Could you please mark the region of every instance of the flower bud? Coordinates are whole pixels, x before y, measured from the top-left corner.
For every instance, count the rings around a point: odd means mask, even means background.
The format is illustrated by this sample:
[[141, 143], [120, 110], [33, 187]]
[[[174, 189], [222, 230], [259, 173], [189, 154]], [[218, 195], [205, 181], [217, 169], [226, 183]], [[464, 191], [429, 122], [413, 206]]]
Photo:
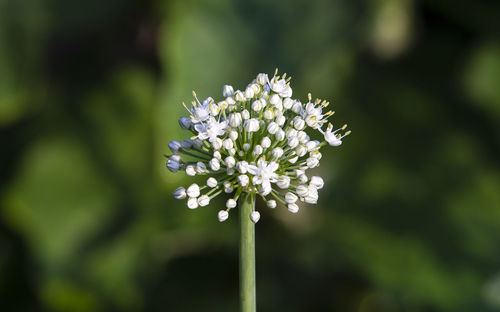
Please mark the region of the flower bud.
[[194, 198], [189, 198], [187, 202], [187, 207], [191, 209], [195, 209], [199, 206], [197, 198], [192, 197]]
[[295, 129], [300, 130], [304, 129], [305, 125], [305, 121], [301, 117], [297, 116], [293, 119], [293, 125]]
[[276, 181], [277, 186], [281, 188], [282, 189], [287, 189], [290, 185], [290, 177], [288, 176], [279, 176], [277, 183]]
[[267, 127], [268, 132], [271, 134], [276, 134], [280, 129], [279, 125], [275, 122], [270, 122]]
[[246, 99], [250, 99], [253, 98], [255, 93], [253, 88], [250, 84], [245, 90], [245, 97]]
[[297, 156], [301, 157], [305, 155], [306, 155], [307, 151], [307, 149], [304, 145], [299, 145], [295, 150], [295, 154], [296, 152]]
[[186, 191], [187, 195], [190, 197], [198, 197], [200, 194], [200, 189], [198, 185], [196, 184], [191, 184]]
[[290, 211], [292, 213], [297, 213], [299, 210], [299, 208], [297, 204], [293, 203], [289, 204], [288, 205], [288, 211]]
[[230, 209], [234, 208], [238, 205], [237, 204], [236, 200], [235, 200], [231, 198], [227, 200], [226, 203], [226, 207]]
[[260, 110], [264, 107], [263, 102], [262, 100], [258, 99], [259, 100], [255, 100], [252, 104], [252, 109], [256, 112], [260, 112]]
[[282, 148], [278, 147], [277, 147], [272, 150], [272, 152], [273, 158], [277, 159], [281, 158], [282, 155], [283, 157], [284, 152]]
[[275, 200], [269, 200], [268, 202], [267, 200], [267, 205], [268, 207], [273, 209], [276, 208], [277, 204]]
[[281, 129], [280, 129], [275, 135], [277, 141], [280, 142], [284, 140], [286, 136], [285, 132]]
[[322, 189], [324, 185], [324, 182], [322, 178], [318, 176], [312, 176], [311, 178], [310, 185], [314, 186], [317, 189]]
[[218, 213], [218, 219], [221, 223], [222, 222], [228, 219], [229, 214], [228, 212], [224, 210], [220, 210]]
[[196, 170], [196, 173], [201, 174], [205, 173], [207, 171], [206, 166], [203, 162], [197, 162], [195, 170]]
[[288, 138], [288, 145], [291, 147], [289, 148], [294, 148], [298, 146], [299, 142], [298, 138], [294, 136], [292, 136]]
[[265, 149], [269, 148], [271, 145], [271, 140], [267, 136], [263, 138], [261, 142], [261, 146]]
[[264, 118], [268, 120], [272, 119], [274, 117], [274, 113], [273, 112], [271, 109], [266, 109], [264, 112]]
[[245, 120], [244, 127], [247, 132], [255, 132], [259, 130], [259, 123], [258, 119], [254, 118]]
[[193, 144], [192, 140], [186, 139], [182, 141], [181, 142], [181, 147], [184, 149], [188, 150], [192, 148]]
[[308, 195], [309, 191], [308, 187], [305, 185], [299, 185], [296, 189], [297, 194], [301, 197], [304, 197]]
[[203, 195], [198, 198], [198, 202], [199, 206], [207, 206], [209, 204], [210, 200], [210, 199], [207, 195]]
[[236, 165], [237, 170], [242, 174], [245, 174], [247, 172], [248, 168], [248, 162], [246, 161], [239, 161]]
[[243, 120], [246, 120], [250, 118], [250, 114], [248, 110], [246, 110], [246, 109], [241, 112], [241, 113]]
[[263, 73], [259, 73], [261, 74], [258, 74], [256, 79], [257, 83], [261, 85], [265, 85], [269, 82], [268, 75]]
[[231, 182], [227, 181], [225, 181], [223, 185], [224, 185], [224, 191], [227, 193], [231, 193], [234, 189], [234, 188]]
[[238, 182], [240, 186], [244, 187], [248, 185], [249, 181], [249, 177], [246, 175], [239, 175], [237, 179], [238, 179]]
[[237, 90], [234, 94], [234, 99], [239, 102], [242, 102], [246, 100], [245, 95], [239, 90]]
[[260, 217], [260, 213], [257, 211], [252, 211], [250, 215], [250, 218], [253, 223], [257, 223], [259, 221]]
[[185, 130], [189, 130], [191, 128], [192, 124], [190, 118], [186, 117], [181, 117], [179, 120], [179, 124], [181, 128], [181, 129]]
[[269, 103], [276, 106], [277, 105], [281, 105], [282, 100], [281, 99], [279, 95], [275, 94], [273, 94], [269, 99]]
[[319, 160], [317, 158], [309, 157], [306, 161], [307, 166], [310, 168], [314, 168], [318, 166], [319, 166]]
[[234, 157], [230, 156], [229, 156], [225, 158], [225, 163], [228, 168], [231, 168], [235, 166], [236, 162]]
[[238, 112], [234, 112], [236, 113], [231, 113], [229, 116], [229, 125], [234, 128], [237, 128], [242, 122], [242, 117], [240, 113]]
[[217, 186], [217, 184], [218, 184], [216, 179], [212, 177], [209, 178], [209, 180], [208, 178], [206, 183], [208, 187], [209, 186], [211, 188], [213, 188]]
[[298, 174], [298, 179], [300, 183], [304, 183], [303, 184], [308, 182], [308, 177], [304, 174], [300, 174], [299, 176]]
[[178, 171], [180, 167], [180, 166], [179, 162], [173, 159], [169, 159], [166, 164], [167, 168], [172, 172], [174, 173]]
[[309, 142], [310, 139], [306, 132], [302, 131], [298, 131], [297, 136], [299, 140], [300, 143], [304, 144], [308, 142]]
[[175, 140], [172, 140], [168, 145], [170, 149], [173, 154], [177, 154], [179, 153], [179, 149], [181, 149], [181, 143]]
[[230, 97], [234, 94], [234, 90], [232, 86], [228, 85], [224, 85], [222, 88], [222, 95], [225, 97]]
[[187, 194], [186, 195], [186, 190], [182, 187], [178, 187], [175, 191], [174, 189], [173, 195], [175, 199], [182, 199], [186, 198]]
[[279, 115], [278, 117], [277, 115], [275, 122], [276, 120], [276, 122], [280, 127], [284, 125], [286, 121], [286, 117], [283, 115]]
[[293, 104], [292, 109], [292, 111], [297, 114], [301, 114], [303, 109], [302, 104], [301, 102], [297, 101]]
[[287, 192], [285, 195], [285, 201], [290, 204], [296, 202], [298, 198], [297, 195], [294, 194], [290, 192]]
[[194, 139], [196, 140], [192, 140], [192, 144], [195, 149], [201, 149], [201, 148], [203, 145], [202, 141], [198, 139]]
[[231, 131], [229, 134], [230, 139], [234, 141], [236, 141], [238, 138], [238, 132], [236, 131]]
[[223, 141], [223, 147], [227, 150], [229, 150], [233, 148], [233, 142], [232, 140], [228, 138]]
[[256, 156], [258, 156], [262, 154], [263, 152], [263, 147], [260, 145], [256, 145], [254, 148], [253, 154]]
[[294, 103], [292, 102], [294, 101], [289, 98], [284, 98], [286, 99], [283, 99], [282, 103], [284, 108], [286, 109], [290, 109]]
[[209, 162], [209, 164], [210, 168], [214, 171], [218, 171], [220, 168], [220, 163], [218, 159], [216, 158], [212, 158]]
[[187, 165], [185, 170], [187, 175], [191, 176], [195, 176], [196, 174], [196, 170], [194, 165]]
[[216, 138], [212, 143], [212, 147], [216, 150], [220, 150], [218, 149], [222, 148], [222, 140], [219, 138]]

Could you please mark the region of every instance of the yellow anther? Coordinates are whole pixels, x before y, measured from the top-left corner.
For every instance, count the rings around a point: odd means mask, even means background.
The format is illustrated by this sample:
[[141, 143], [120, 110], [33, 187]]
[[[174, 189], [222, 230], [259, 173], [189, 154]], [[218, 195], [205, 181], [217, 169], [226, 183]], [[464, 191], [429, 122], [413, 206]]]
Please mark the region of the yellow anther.
[[278, 68], [276, 68], [274, 74], [274, 76], [276, 76], [278, 72]]
[[348, 131], [344, 134], [344, 137], [350, 134], [352, 132], [350, 130]]
[[193, 89], [192, 94], [196, 99], [197, 96], [195, 91]]
[[311, 93], [308, 93], [308, 100], [311, 101], [312, 100], [312, 96]]
[[287, 74], [285, 72], [282, 77], [284, 79], [285, 79]]
[[321, 99], [316, 99], [315, 102], [315, 104], [320, 104], [321, 103]]
[[341, 129], [344, 130], [347, 128], [347, 124], [344, 124]]

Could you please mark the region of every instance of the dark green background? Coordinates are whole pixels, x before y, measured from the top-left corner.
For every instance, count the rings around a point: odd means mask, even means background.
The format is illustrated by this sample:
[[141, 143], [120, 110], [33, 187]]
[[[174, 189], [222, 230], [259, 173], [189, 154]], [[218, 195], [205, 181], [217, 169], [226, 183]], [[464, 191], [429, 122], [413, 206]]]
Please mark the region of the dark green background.
[[275, 66], [293, 77], [294, 97], [304, 100], [308, 92], [332, 102], [335, 124], [347, 123], [353, 132], [341, 147], [325, 149], [319, 172], [327, 181], [317, 206], [304, 206], [298, 215], [291, 215], [282, 207], [272, 211], [257, 203], [263, 217], [257, 226], [258, 311], [409, 311], [499, 311], [500, 301], [500, 1], [387, 0], [335, 1], [121, 0], [0, 0], [0, 311], [238, 311], [238, 219], [234, 216], [221, 225], [216, 218], [222, 199], [192, 212], [170, 195], [175, 187], [192, 183], [185, 175], [168, 173], [162, 156], [170, 140], [189, 137], [178, 129], [177, 120], [184, 113], [181, 102], [190, 101], [192, 88], [202, 97], [221, 99], [220, 88], [225, 83], [242, 89], [259, 72], [273, 73]]

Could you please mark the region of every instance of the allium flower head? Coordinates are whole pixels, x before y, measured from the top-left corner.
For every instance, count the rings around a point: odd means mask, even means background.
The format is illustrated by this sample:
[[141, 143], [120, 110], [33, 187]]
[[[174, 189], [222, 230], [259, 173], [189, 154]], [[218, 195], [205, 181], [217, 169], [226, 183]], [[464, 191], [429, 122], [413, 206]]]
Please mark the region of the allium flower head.
[[[294, 214], [299, 211], [298, 201], [313, 204], [318, 202], [318, 191], [325, 184], [320, 176], [307, 176], [308, 170], [320, 166], [321, 155], [320, 149], [325, 145], [338, 146], [342, 144], [342, 139], [351, 132], [345, 132], [346, 125], [335, 130], [327, 119], [333, 115], [332, 111], [323, 112], [330, 103], [317, 99], [313, 101], [310, 93], [306, 103], [291, 98], [290, 78], [286, 79], [286, 74], [279, 76], [277, 70], [270, 80], [267, 74], [260, 74], [243, 90], [234, 90], [232, 86], [226, 85], [222, 88], [223, 99], [217, 103], [210, 97], [200, 102], [195, 94], [191, 107], [185, 106], [190, 116], [180, 118], [179, 123], [182, 129], [190, 131], [194, 136], [181, 142], [173, 140], [168, 144], [173, 155], [167, 155], [167, 167], [171, 172], [184, 171], [191, 176], [202, 175], [207, 177], [205, 185], [191, 184], [188, 188], [179, 187], [174, 192], [175, 199], [187, 199], [187, 208], [194, 209], [208, 205], [213, 198], [223, 193], [232, 194], [226, 203], [226, 209], [220, 210], [217, 215], [220, 222], [225, 221], [229, 216], [229, 211], [237, 206], [237, 201], [242, 192], [258, 193], [270, 208], [275, 208], [279, 202]], [[325, 139], [321, 142], [309, 138], [316, 130]], [[254, 223], [259, 220], [260, 214], [254, 210], [249, 217]]]

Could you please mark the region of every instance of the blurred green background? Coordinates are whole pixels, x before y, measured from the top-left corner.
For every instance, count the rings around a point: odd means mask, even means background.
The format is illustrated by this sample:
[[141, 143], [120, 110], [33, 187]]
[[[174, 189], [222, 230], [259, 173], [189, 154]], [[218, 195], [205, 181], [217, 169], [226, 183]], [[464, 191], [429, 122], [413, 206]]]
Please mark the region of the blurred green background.
[[389, 0], [345, 1], [114, 0], [0, 0], [0, 311], [238, 311], [238, 219], [233, 217], [221, 225], [215, 218], [223, 200], [192, 212], [171, 197], [172, 190], [191, 181], [183, 174], [172, 174], [166, 169], [164, 157], [169, 140], [188, 137], [178, 129], [177, 120], [184, 113], [181, 102], [190, 100], [192, 88], [202, 97], [221, 99], [220, 88], [225, 83], [243, 89], [258, 72], [272, 73], [276, 67], [293, 77], [294, 97], [304, 100], [308, 92], [333, 102], [336, 124], [348, 123], [353, 132], [340, 148], [326, 149], [318, 172], [327, 180], [317, 206], [306, 206], [295, 216], [282, 209], [271, 211], [258, 202], [262, 217], [257, 226], [258, 311], [409, 311], [500, 311], [500, 1]]

